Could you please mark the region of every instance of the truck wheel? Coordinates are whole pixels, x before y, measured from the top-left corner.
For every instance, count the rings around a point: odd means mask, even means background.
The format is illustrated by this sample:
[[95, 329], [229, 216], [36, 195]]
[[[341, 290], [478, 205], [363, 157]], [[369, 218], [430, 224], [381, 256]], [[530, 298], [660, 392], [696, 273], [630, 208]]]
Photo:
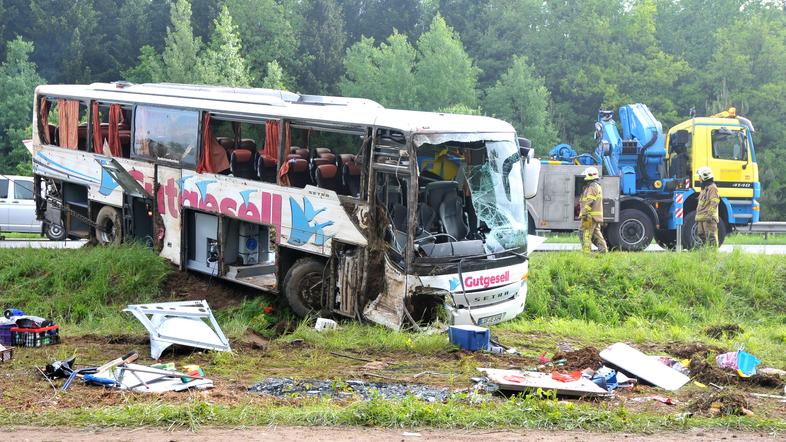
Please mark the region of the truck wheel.
[[96, 218], [96, 239], [100, 245], [119, 245], [122, 240], [122, 224], [120, 212], [116, 208], [109, 206], [104, 206], [99, 211]]
[[654, 226], [651, 218], [641, 211], [636, 209], [623, 209], [620, 214], [620, 222], [610, 224], [607, 232], [612, 248], [625, 251], [637, 251], [645, 249], [651, 242], [654, 235]]
[[46, 227], [45, 234], [49, 240], [54, 241], [62, 241], [66, 239], [66, 233], [65, 229], [62, 225], [53, 223], [47, 223]]
[[301, 258], [294, 263], [287, 273], [282, 284], [284, 294], [289, 305], [295, 314], [301, 317], [305, 317], [309, 312], [318, 311], [322, 308], [322, 276], [325, 268], [325, 264], [311, 258]]
[[666, 250], [673, 250], [676, 246], [676, 230], [659, 229], [655, 231], [654, 238], [657, 244], [661, 247]]
[[[701, 241], [698, 236], [697, 229], [697, 224], [695, 220], [696, 215], [695, 211], [690, 211], [685, 217], [683, 222], [682, 235], [683, 247], [687, 249], [694, 249], [701, 246]], [[722, 245], [727, 234], [726, 224], [723, 222], [718, 222], [718, 236], [719, 246]]]

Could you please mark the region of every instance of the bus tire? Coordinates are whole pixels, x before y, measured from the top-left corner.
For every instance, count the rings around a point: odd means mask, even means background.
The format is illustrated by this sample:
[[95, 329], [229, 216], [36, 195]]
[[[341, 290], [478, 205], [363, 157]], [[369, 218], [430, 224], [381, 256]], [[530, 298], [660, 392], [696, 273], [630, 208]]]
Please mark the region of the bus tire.
[[313, 258], [301, 258], [294, 263], [287, 272], [282, 285], [283, 291], [286, 299], [290, 307], [297, 316], [304, 317], [313, 311], [320, 311], [322, 307], [322, 276], [325, 268], [325, 264]]
[[46, 223], [45, 234], [49, 240], [54, 241], [64, 241], [67, 237], [65, 228], [61, 224], [51, 223]]
[[[702, 245], [697, 232], [697, 225], [695, 220], [696, 214], [694, 210], [685, 215], [683, 222], [682, 235], [682, 239], [683, 247], [687, 249], [694, 249]], [[722, 221], [718, 223], [718, 238], [719, 246], [722, 245], [727, 234], [726, 224]]]
[[103, 206], [99, 211], [96, 217], [96, 238], [99, 245], [119, 245], [122, 241], [122, 219], [119, 210], [110, 206]]
[[630, 208], [625, 209], [620, 212], [619, 222], [610, 224], [607, 231], [608, 238], [612, 248], [617, 250], [628, 251], [640, 251], [645, 249], [651, 242], [653, 238], [655, 229], [652, 219], [645, 213], [637, 209]]

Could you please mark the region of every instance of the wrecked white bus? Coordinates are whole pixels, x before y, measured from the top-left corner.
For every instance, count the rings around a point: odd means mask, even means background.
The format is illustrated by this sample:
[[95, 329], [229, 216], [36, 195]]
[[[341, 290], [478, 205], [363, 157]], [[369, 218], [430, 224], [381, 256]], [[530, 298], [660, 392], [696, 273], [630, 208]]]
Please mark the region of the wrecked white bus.
[[440, 314], [453, 324], [491, 324], [514, 318], [523, 310], [527, 291], [527, 214], [523, 196], [524, 170], [518, 140], [511, 125], [493, 118], [384, 109], [370, 100], [300, 95], [282, 91], [160, 84], [115, 83], [84, 85], [48, 85], [37, 87], [33, 125], [33, 166], [37, 213], [45, 228], [104, 244], [141, 240], [183, 270], [201, 272], [284, 296], [295, 313], [324, 312], [373, 321], [397, 329], [407, 322], [428, 322]]

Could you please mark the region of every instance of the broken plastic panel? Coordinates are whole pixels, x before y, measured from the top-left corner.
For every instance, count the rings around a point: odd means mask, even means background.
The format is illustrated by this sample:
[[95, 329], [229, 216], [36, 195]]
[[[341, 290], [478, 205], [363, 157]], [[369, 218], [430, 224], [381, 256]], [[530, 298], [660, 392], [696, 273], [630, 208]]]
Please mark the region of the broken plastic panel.
[[151, 345], [151, 355], [152, 359], [158, 359], [164, 350], [174, 344], [220, 351], [231, 351], [228, 341], [214, 317], [210, 308], [205, 300], [199, 301], [189, 301], [131, 305], [123, 310], [133, 314], [149, 332]]

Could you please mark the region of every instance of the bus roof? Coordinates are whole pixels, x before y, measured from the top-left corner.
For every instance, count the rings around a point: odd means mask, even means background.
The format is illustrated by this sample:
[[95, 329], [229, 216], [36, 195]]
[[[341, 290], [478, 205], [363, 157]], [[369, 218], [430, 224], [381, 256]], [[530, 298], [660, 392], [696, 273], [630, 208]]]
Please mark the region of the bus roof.
[[513, 127], [504, 121], [489, 117], [388, 109], [369, 99], [305, 95], [271, 89], [239, 88], [212, 86], [167, 84], [96, 83], [90, 85], [41, 85], [36, 90], [36, 94], [132, 104], [143, 104], [180, 107], [248, 117], [283, 118], [329, 125], [362, 126], [377, 126], [400, 130], [407, 133], [515, 133]]

